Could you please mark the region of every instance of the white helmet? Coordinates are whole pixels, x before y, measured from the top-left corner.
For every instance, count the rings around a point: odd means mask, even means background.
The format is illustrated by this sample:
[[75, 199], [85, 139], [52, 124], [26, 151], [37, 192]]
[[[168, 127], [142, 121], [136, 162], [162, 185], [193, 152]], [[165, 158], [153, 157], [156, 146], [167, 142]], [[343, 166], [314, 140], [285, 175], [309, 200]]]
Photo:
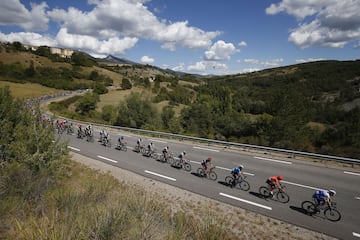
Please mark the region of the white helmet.
[[336, 191], [334, 190], [330, 190], [328, 191], [331, 196], [335, 196], [336, 195]]
[[245, 167], [243, 165], [239, 165], [240, 170], [241, 170]]

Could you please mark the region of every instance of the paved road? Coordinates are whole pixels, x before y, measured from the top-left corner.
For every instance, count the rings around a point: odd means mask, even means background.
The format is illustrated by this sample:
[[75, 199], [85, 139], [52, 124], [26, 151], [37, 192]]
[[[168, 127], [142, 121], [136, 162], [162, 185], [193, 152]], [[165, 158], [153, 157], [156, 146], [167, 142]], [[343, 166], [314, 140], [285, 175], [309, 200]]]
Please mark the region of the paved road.
[[[252, 155], [208, 146], [177, 141], [142, 137], [146, 144], [152, 140], [159, 153], [166, 144], [175, 155], [185, 150], [191, 160], [192, 171], [188, 172], [184, 170], [173, 168], [168, 164], [159, 162], [153, 159], [145, 157], [132, 151], [138, 136], [130, 135], [123, 133], [128, 144], [129, 150], [125, 152], [114, 149], [115, 143], [118, 133], [110, 132], [113, 147], [109, 148], [103, 146], [96, 140], [99, 135], [98, 129], [95, 129], [95, 140], [92, 144], [83, 139], [79, 139], [74, 136], [64, 134], [60, 136], [69, 141], [68, 145], [71, 150], [83, 155], [133, 172], [204, 196], [275, 218], [341, 239], [360, 239], [360, 173], [352, 169], [346, 170], [318, 166], [292, 159], [276, 159], [266, 155]], [[335, 200], [343, 218], [337, 222], [327, 220], [321, 215], [307, 216], [301, 208], [302, 201], [311, 200], [312, 193], [318, 188], [335, 189], [337, 193]], [[272, 175], [283, 175], [287, 193], [290, 195], [290, 201], [284, 204], [274, 200], [265, 199], [258, 194], [259, 187], [265, 184], [265, 180]], [[251, 186], [248, 192], [230, 188], [224, 184], [225, 177], [229, 175], [231, 169], [240, 164], [245, 166], [244, 171]], [[216, 166], [215, 172], [218, 176], [217, 182], [198, 177], [195, 170], [200, 167], [201, 160], [211, 156]]]

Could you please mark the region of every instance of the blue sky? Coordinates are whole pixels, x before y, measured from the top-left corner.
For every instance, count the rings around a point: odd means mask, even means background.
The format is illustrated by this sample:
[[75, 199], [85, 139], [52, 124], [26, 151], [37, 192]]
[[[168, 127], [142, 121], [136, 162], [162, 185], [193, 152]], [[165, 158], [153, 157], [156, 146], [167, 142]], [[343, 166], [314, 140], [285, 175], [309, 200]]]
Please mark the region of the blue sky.
[[30, 0], [0, 0], [0, 41], [7, 42], [19, 41], [25, 44], [51, 46], [84, 51], [96, 57], [104, 57], [110, 54], [122, 58], [137, 62], [190, 73], [203, 74], [233, 74], [295, 64], [304, 62], [322, 60], [351, 60], [360, 59], [360, 0], [268, 0], [264, 1], [244, 0], [89, 0]]

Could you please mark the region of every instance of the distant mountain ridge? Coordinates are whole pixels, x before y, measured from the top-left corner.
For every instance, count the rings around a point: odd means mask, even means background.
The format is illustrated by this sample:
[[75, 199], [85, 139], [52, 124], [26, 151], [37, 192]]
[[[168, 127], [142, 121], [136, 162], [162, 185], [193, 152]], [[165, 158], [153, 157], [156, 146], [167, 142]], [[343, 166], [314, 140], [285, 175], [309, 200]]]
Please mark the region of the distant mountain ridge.
[[142, 65], [140, 64], [123, 58], [119, 58], [112, 55], [108, 55], [107, 57], [103, 58], [96, 58], [94, 59], [98, 62], [106, 62], [120, 64], [138, 65]]

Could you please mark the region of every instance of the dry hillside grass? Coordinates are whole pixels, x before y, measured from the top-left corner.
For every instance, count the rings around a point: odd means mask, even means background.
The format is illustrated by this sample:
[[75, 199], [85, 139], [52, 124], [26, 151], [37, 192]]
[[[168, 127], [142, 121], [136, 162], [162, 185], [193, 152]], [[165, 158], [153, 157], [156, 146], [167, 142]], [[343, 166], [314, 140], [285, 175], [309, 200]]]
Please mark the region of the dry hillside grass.
[[13, 97], [20, 98], [29, 98], [38, 97], [46, 95], [52, 95], [58, 93], [65, 92], [64, 90], [60, 90], [46, 87], [38, 84], [28, 83], [23, 84], [19, 83], [15, 83], [4, 81], [0, 81], [0, 88], [7, 86], [8, 86], [10, 90]]

